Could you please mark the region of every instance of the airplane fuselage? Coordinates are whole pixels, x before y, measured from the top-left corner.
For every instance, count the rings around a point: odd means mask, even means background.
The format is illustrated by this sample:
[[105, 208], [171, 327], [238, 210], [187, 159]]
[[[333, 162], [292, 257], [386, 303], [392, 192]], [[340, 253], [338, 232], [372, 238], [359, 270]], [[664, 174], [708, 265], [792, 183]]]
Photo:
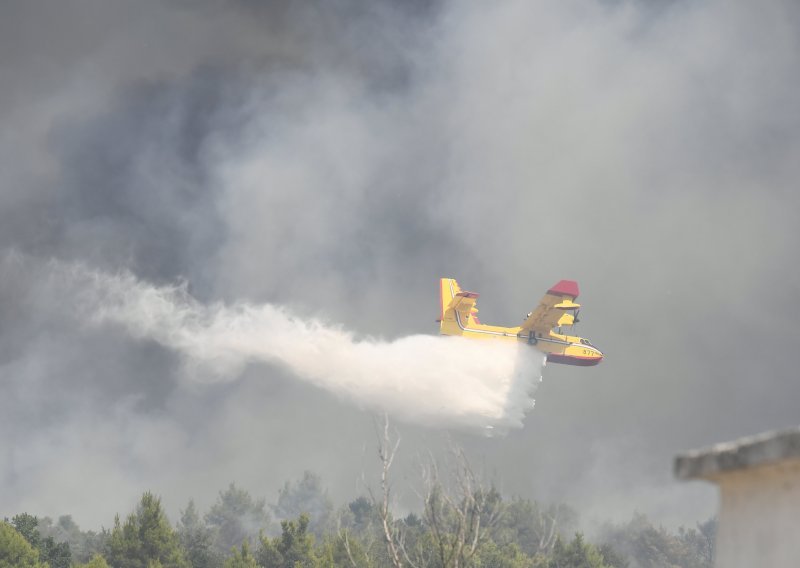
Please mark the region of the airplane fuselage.
[[546, 354], [548, 362], [581, 366], [590, 366], [597, 365], [603, 358], [603, 353], [584, 338], [561, 334], [551, 331], [547, 334], [532, 333], [525, 331], [520, 327], [506, 327], [487, 325], [476, 322], [474, 317], [462, 317], [458, 312], [454, 312], [451, 317], [446, 317], [441, 323], [441, 333], [447, 335], [458, 335], [475, 339], [485, 339], [513, 341], [522, 341], [536, 348]]
[[580, 305], [573, 302], [578, 295], [578, 284], [564, 279], [549, 289], [537, 307], [527, 315], [521, 327], [505, 327], [481, 324], [477, 316], [476, 300], [479, 294], [462, 290], [453, 278], [441, 278], [440, 283], [440, 297], [441, 313], [438, 320], [441, 334], [462, 336], [467, 338], [525, 342], [546, 354], [548, 362], [582, 366], [596, 366], [603, 358], [603, 353], [586, 339], [561, 333], [563, 326], [570, 327], [578, 322], [577, 313]]

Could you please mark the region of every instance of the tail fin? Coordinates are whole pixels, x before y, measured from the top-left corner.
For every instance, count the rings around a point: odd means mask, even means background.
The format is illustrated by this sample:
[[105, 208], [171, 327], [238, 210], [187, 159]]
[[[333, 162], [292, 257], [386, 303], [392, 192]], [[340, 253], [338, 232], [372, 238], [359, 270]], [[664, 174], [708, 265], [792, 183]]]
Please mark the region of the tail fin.
[[455, 294], [461, 291], [460, 287], [455, 279], [447, 278], [440, 278], [440, 311], [439, 318], [435, 321], [442, 322], [444, 318], [445, 312], [452, 302]]
[[437, 321], [440, 322], [440, 333], [447, 335], [462, 335], [464, 328], [469, 327], [473, 321], [477, 322], [475, 302], [478, 297], [477, 293], [462, 291], [456, 280], [451, 278], [441, 278], [440, 283], [440, 315]]

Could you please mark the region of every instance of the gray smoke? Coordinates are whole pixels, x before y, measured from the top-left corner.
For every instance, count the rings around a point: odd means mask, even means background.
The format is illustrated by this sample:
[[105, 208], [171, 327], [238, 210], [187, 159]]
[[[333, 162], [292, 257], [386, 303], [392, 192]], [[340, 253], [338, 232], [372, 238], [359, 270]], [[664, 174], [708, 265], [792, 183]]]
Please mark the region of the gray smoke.
[[[436, 333], [438, 277], [455, 276], [464, 287], [479, 292], [482, 321], [512, 325], [561, 277], [580, 281], [584, 308], [579, 331], [606, 351], [606, 360], [594, 370], [547, 366], [534, 411], [504, 439], [453, 434], [469, 453], [483, 460], [506, 492], [573, 503], [588, 517], [627, 517], [636, 508], [665, 523], [692, 522], [713, 512], [714, 494], [709, 487], [676, 484], [670, 477], [670, 457], [679, 450], [797, 422], [794, 351], [799, 271], [796, 259], [800, 135], [798, 9], [793, 2], [603, 2], [587, 0], [477, 3], [291, 2], [41, 2], [4, 5], [0, 19], [0, 247], [6, 251], [0, 272], [0, 428], [0, 506], [5, 513], [72, 514], [82, 524], [96, 527], [130, 508], [144, 489], [161, 493], [174, 512], [194, 495], [201, 507], [231, 481], [267, 497], [306, 469], [321, 471], [335, 498], [351, 498], [361, 471], [374, 471], [372, 413], [297, 379], [297, 369], [247, 356], [230, 381], [187, 382], [186, 350], [150, 333], [132, 338], [127, 324], [76, 327], [73, 300], [54, 266], [84, 265], [162, 291], [181, 281], [201, 312], [209, 306], [280, 306], [301, 321], [339, 322], [358, 337], [379, 337], [389, 345], [405, 336]], [[439, 427], [404, 426], [400, 477], [418, 450], [437, 448], [444, 435]]]

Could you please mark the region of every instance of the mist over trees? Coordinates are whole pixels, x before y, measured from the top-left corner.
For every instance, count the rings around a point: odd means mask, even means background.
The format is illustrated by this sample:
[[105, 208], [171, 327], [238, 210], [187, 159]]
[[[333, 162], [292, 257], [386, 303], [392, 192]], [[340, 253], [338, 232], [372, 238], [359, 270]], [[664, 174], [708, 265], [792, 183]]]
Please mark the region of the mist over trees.
[[216, 502], [203, 514], [191, 499], [174, 525], [168, 519], [159, 496], [145, 491], [134, 510], [122, 518], [118, 513], [109, 527], [97, 532], [81, 530], [68, 514], [55, 520], [22, 512], [0, 523], [0, 567], [63, 568], [75, 567], [92, 568], [297, 568], [337, 567], [480, 568], [703, 568], [712, 566], [716, 520], [673, 531], [654, 524], [644, 515], [636, 513], [628, 523], [606, 523], [592, 537], [580, 533], [578, 513], [565, 503], [546, 503], [514, 496], [505, 497], [494, 486], [485, 486], [464, 462], [455, 467], [456, 473], [426, 479], [421, 509], [401, 516], [392, 512], [390, 482], [384, 492], [375, 491], [338, 505], [328, 497], [321, 477], [307, 471], [299, 481], [286, 483], [278, 492], [276, 502], [269, 505], [233, 483], [219, 493]]
[[321, 568], [325, 567], [370, 568], [711, 568], [713, 560], [716, 519], [674, 532], [652, 523], [644, 514], [635, 513], [629, 523], [605, 523], [589, 537], [581, 532], [578, 512], [565, 503], [550, 503], [514, 496], [506, 496], [473, 467], [464, 450], [452, 444], [446, 453], [421, 460], [418, 481], [403, 479], [404, 484], [416, 487], [418, 509], [399, 514], [396, 504], [393, 465], [400, 446], [399, 431], [391, 429], [387, 414], [380, 426], [376, 423], [379, 482], [347, 503], [334, 503], [321, 476], [307, 470], [299, 480], [284, 482], [272, 504], [233, 483], [219, 493], [207, 511], [201, 512], [191, 498], [174, 525], [169, 521], [159, 496], [145, 491], [132, 512], [114, 517], [113, 524], [99, 532], [81, 531], [70, 515], [41, 519], [25, 511], [0, 524], [0, 567], [65, 568]]

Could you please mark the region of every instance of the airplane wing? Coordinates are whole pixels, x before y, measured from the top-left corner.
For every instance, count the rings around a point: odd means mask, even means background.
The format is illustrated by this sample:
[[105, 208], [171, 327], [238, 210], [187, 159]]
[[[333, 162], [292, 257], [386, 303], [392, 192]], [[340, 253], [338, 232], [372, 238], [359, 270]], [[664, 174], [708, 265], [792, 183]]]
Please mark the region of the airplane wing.
[[522, 330], [543, 334], [548, 334], [551, 329], [560, 325], [573, 325], [573, 316], [565, 311], [580, 308], [579, 304], [573, 303], [579, 294], [577, 281], [562, 280], [549, 289], [538, 305], [528, 316], [522, 326]]

